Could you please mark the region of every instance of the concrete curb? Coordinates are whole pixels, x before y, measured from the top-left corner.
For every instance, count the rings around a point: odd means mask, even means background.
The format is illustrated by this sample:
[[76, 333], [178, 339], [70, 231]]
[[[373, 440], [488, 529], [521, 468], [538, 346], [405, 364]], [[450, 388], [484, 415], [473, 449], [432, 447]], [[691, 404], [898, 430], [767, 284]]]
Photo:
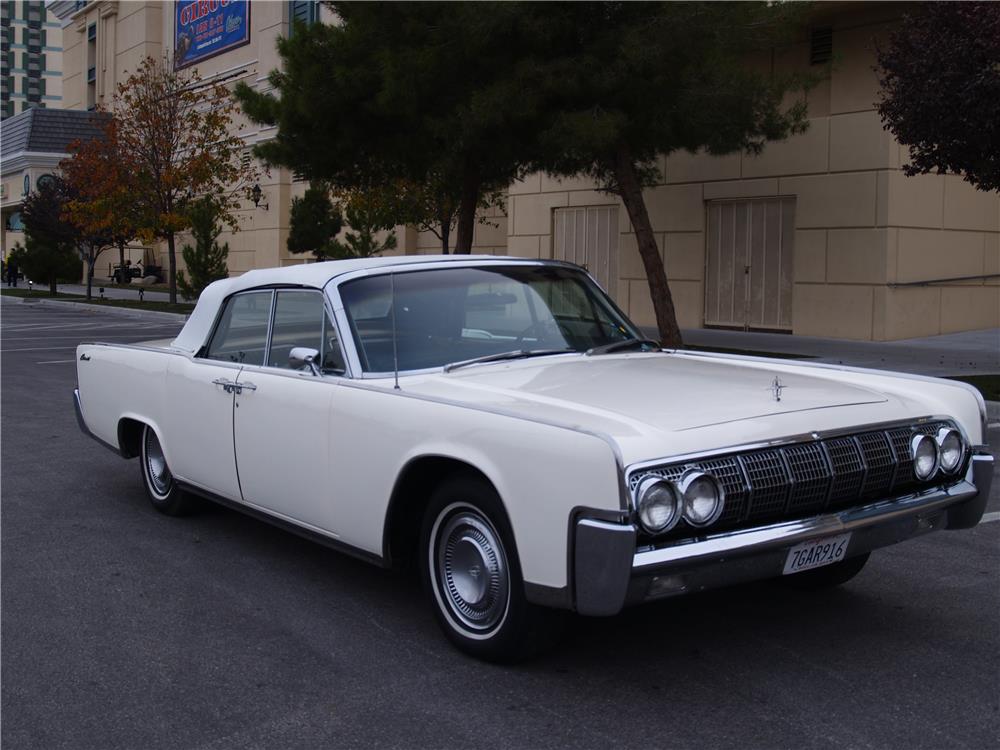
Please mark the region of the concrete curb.
[[986, 401], [987, 418], [989, 423], [995, 423], [1000, 422], [1000, 402], [996, 401]]
[[142, 310], [110, 306], [101, 306], [93, 304], [59, 300], [26, 298], [22, 297], [4, 296], [3, 300], [19, 304], [36, 305], [56, 307], [67, 307], [94, 314], [105, 313], [135, 319], [182, 323], [190, 316], [185, 314], [148, 310]]

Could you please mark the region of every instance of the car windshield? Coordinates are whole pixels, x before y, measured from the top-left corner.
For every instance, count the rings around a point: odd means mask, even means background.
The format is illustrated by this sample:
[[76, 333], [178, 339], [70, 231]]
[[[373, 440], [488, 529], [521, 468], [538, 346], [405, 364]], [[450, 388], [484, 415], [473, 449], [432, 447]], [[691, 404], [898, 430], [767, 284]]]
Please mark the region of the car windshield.
[[588, 351], [596, 347], [641, 337], [635, 328], [587, 275], [567, 267], [522, 265], [518, 266], [449, 268], [371, 276], [344, 283], [339, 289], [365, 373], [392, 373], [396, 357], [399, 371], [428, 369], [502, 353], [541, 354]]

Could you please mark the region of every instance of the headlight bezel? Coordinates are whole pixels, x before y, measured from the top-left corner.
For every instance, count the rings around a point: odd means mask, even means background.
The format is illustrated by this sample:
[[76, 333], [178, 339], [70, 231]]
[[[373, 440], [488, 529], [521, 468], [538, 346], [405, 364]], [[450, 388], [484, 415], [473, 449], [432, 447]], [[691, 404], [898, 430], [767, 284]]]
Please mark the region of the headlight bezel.
[[[677, 485], [682, 501], [682, 515], [685, 522], [695, 528], [705, 528], [715, 523], [723, 513], [725, 502], [725, 490], [717, 477], [696, 467], [692, 467], [682, 475]], [[692, 518], [688, 511], [690, 504], [689, 493], [694, 483], [705, 479], [714, 487], [716, 497], [714, 510], [711, 515], [704, 520], [698, 521]]]
[[[942, 472], [949, 475], [954, 475], [958, 473], [965, 461], [968, 448], [963, 435], [959, 430], [952, 426], [942, 426], [934, 436], [939, 448], [939, 467]], [[957, 459], [953, 465], [948, 466], [945, 461], [945, 441], [950, 437], [954, 437], [958, 444], [958, 455]]]
[[[910, 445], [911, 449], [913, 473], [917, 480], [923, 482], [931, 481], [938, 472], [940, 465], [940, 448], [937, 439], [933, 436], [922, 433], [917, 433], [912, 437]], [[931, 469], [923, 476], [918, 468], [919, 464], [918, 450], [922, 444], [930, 445], [933, 450], [934, 460]]]
[[[681, 519], [683, 514], [683, 498], [675, 484], [666, 478], [655, 475], [648, 475], [641, 480], [636, 488], [635, 495], [635, 501], [636, 517], [643, 531], [651, 535], [662, 535], [674, 529]], [[673, 511], [667, 522], [660, 526], [655, 526], [647, 522], [647, 518], [644, 518], [644, 504], [649, 494], [658, 485], [663, 485], [671, 494], [674, 500]]]

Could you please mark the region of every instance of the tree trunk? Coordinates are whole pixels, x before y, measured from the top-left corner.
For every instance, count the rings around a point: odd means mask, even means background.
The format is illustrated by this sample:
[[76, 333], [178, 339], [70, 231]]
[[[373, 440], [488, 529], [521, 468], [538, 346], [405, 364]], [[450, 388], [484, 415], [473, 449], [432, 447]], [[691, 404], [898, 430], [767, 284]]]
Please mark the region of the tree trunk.
[[125, 263], [124, 242], [118, 244], [119, 254], [120, 254], [119, 277], [120, 282], [123, 284], [125, 283]]
[[468, 168], [463, 177], [460, 202], [459, 206], [456, 244], [454, 254], [471, 254], [477, 208], [479, 200], [481, 185], [480, 178], [474, 169]]
[[177, 303], [176, 266], [175, 239], [173, 231], [166, 235], [168, 250], [169, 303], [173, 304]]
[[639, 253], [643, 261], [662, 345], [668, 348], [678, 348], [683, 344], [663, 263], [653, 233], [634, 162], [627, 148], [621, 147], [615, 157], [614, 171], [619, 193], [624, 203], [636, 235]]
[[58, 295], [57, 284], [57, 278], [55, 274], [51, 274], [49, 281], [49, 292], [50, 296], [56, 297]]
[[442, 253], [446, 255], [450, 253], [450, 242], [451, 220], [451, 216], [449, 215], [440, 221], [441, 229], [441, 237]]
[[94, 272], [94, 268], [96, 261], [96, 255], [92, 248], [86, 260], [87, 264], [87, 273], [86, 296], [87, 301], [92, 299], [92, 289]]

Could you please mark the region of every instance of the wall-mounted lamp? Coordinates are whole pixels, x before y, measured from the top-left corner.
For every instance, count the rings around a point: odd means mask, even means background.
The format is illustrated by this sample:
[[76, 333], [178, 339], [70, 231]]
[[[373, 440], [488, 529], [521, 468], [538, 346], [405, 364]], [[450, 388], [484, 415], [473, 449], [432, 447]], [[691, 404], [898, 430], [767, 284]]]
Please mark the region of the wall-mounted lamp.
[[262, 207], [264, 211], [269, 209], [269, 203], [264, 203], [261, 207], [261, 200], [263, 196], [263, 192], [259, 185], [260, 184], [255, 184], [250, 192], [250, 196], [256, 208]]

